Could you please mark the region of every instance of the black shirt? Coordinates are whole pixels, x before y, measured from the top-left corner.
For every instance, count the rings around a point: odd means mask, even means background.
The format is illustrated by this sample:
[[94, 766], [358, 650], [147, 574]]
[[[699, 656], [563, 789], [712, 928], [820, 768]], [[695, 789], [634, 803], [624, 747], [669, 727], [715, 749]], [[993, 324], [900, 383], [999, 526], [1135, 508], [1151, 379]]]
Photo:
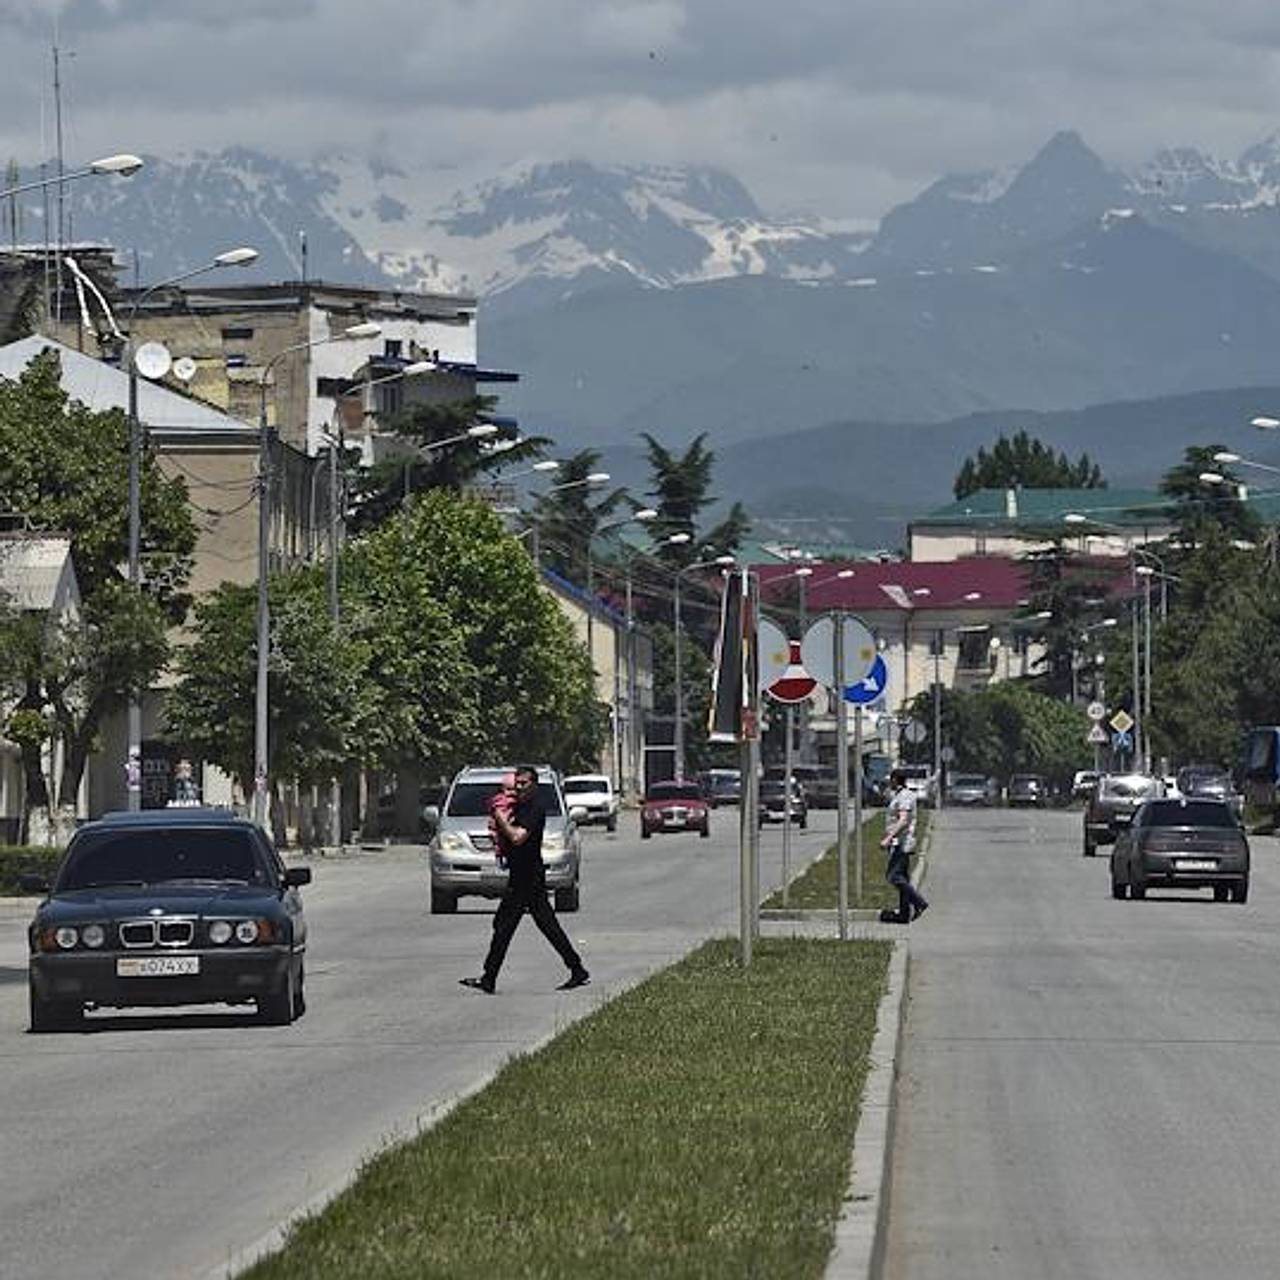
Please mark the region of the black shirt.
[[510, 824], [526, 831], [528, 836], [522, 843], [512, 848], [508, 856], [508, 863], [512, 877], [540, 876], [543, 872], [542, 845], [546, 819], [545, 809], [535, 789], [527, 796], [518, 801], [511, 815]]

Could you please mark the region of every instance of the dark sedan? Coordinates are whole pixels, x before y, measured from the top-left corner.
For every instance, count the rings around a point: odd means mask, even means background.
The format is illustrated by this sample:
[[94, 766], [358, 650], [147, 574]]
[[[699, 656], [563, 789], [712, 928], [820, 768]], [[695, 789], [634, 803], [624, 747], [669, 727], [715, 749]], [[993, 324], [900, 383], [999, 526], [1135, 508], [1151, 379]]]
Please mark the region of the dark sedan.
[[1048, 797], [1048, 785], [1043, 777], [1033, 774], [1015, 774], [1010, 780], [1007, 793], [1007, 802], [1010, 807], [1044, 807]]
[[263, 1021], [285, 1025], [304, 1012], [306, 927], [298, 888], [311, 880], [309, 868], [285, 868], [262, 828], [226, 811], [202, 808], [172, 809], [112, 814], [82, 827], [73, 836], [52, 885], [27, 876], [22, 887], [46, 893], [29, 928], [29, 994], [32, 1032], [79, 1027], [86, 1007], [174, 1006], [211, 1003], [254, 1004]]
[[1127, 828], [1139, 806], [1148, 800], [1162, 797], [1163, 785], [1157, 778], [1142, 774], [1104, 774], [1088, 797], [1083, 817], [1083, 854], [1094, 857], [1098, 844], [1113, 844], [1119, 832]]
[[759, 803], [758, 822], [762, 826], [769, 822], [784, 823], [789, 815], [791, 820], [803, 829], [807, 828], [807, 801], [803, 787], [793, 777], [790, 781], [790, 801], [787, 797], [788, 785], [785, 776], [766, 776], [761, 781], [759, 787]]
[[1150, 800], [1139, 808], [1130, 827], [1119, 834], [1111, 856], [1112, 895], [1116, 898], [1144, 898], [1149, 888], [1212, 888], [1215, 900], [1244, 903], [1249, 895], [1250, 851], [1246, 836], [1227, 803], [1220, 800], [1183, 798]]

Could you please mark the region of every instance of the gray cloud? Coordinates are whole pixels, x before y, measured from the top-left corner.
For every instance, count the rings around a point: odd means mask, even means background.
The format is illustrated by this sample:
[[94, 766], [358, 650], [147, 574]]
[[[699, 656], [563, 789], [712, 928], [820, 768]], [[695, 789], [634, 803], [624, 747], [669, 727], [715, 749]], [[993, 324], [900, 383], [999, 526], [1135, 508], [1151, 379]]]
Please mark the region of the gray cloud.
[[0, 0], [0, 154], [32, 161], [49, 141], [49, 44], [56, 13], [61, 45], [75, 53], [65, 66], [68, 151], [73, 160], [123, 148], [166, 154], [240, 143], [300, 159], [333, 149], [398, 156], [432, 195], [525, 158], [581, 155], [600, 162], [674, 161], [720, 164], [742, 177], [767, 209], [809, 208], [836, 216], [874, 218], [942, 173], [1020, 162], [1058, 128], [1075, 127], [1106, 159], [1130, 162], [1167, 143], [1192, 143], [1232, 154], [1272, 131], [1280, 67], [1280, 10], [1256, 0], [1207, 7], [1202, 0], [981, 0], [876, 0], [792, 0], [785, 7], [756, 0], [437, 0], [417, 6], [379, 0], [222, 0], [214, 6], [160, 0]]

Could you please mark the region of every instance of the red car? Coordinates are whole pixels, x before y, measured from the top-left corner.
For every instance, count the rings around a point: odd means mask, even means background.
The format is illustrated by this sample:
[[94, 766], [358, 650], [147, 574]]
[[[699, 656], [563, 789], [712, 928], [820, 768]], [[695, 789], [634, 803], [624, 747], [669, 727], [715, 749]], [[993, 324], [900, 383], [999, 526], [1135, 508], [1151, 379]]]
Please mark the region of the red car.
[[648, 840], [655, 831], [697, 831], [702, 839], [710, 837], [709, 818], [710, 806], [697, 782], [679, 781], [654, 782], [649, 786], [641, 810], [641, 837]]

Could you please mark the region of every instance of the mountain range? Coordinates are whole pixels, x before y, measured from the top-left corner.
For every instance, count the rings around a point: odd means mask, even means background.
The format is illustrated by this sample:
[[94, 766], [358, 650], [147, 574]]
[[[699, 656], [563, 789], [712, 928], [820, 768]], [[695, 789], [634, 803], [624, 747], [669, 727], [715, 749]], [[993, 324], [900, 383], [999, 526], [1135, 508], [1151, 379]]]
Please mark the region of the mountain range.
[[[1225, 161], [1191, 148], [1169, 149], [1128, 170], [1107, 166], [1076, 133], [1064, 132], [1009, 171], [948, 175], [885, 215], [876, 231], [857, 231], [821, 218], [772, 218], [734, 176], [710, 167], [604, 166], [575, 161], [524, 166], [427, 208], [420, 201], [421, 178], [390, 163], [338, 156], [301, 166], [240, 147], [181, 160], [152, 158], [135, 178], [74, 184], [71, 231], [134, 251], [142, 280], [192, 268], [233, 243], [259, 247], [258, 278], [297, 278], [303, 270], [300, 233], [305, 231], [310, 276], [402, 288], [471, 292], [483, 297], [479, 340], [484, 363], [519, 370], [523, 382], [503, 408], [569, 447], [592, 443], [624, 454], [640, 429], [677, 444], [704, 430], [723, 456], [760, 457], [759, 472], [736, 479], [746, 493], [813, 493], [819, 480], [834, 503], [882, 497], [879, 468], [848, 447], [855, 424], [875, 424], [881, 440], [916, 438], [907, 425], [980, 423], [1008, 410], [1031, 416], [1108, 403], [1119, 439], [1129, 402], [1280, 383], [1280, 135]], [[818, 451], [815, 477], [779, 466], [768, 442], [784, 439]], [[24, 206], [22, 236], [42, 239], [39, 201]]]

